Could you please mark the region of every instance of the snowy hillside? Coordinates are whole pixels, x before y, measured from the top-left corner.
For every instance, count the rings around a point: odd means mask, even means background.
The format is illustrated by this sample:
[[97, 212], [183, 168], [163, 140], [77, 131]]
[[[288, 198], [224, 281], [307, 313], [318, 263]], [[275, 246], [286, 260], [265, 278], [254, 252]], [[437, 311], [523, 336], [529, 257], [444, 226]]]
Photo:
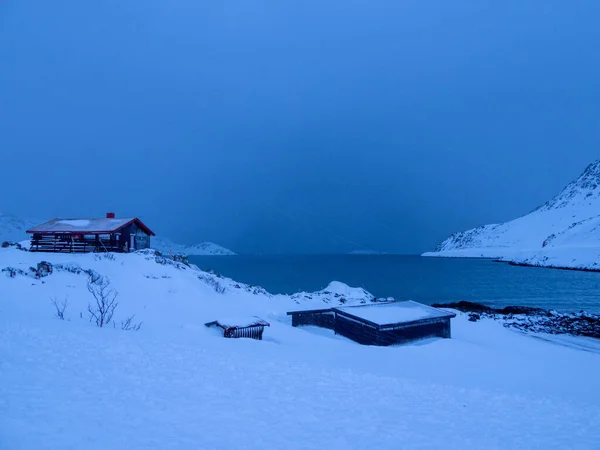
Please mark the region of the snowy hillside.
[[596, 161], [588, 166], [579, 178], [569, 184], [555, 197], [527, 215], [502, 224], [493, 224], [453, 234], [438, 246], [434, 252], [425, 253], [424, 256], [473, 257], [499, 258], [509, 261], [538, 265], [572, 268], [600, 268], [600, 161]]
[[[464, 314], [452, 320], [452, 340], [427, 340], [403, 347], [364, 347], [318, 327], [292, 328], [286, 311], [332, 304], [351, 304], [373, 301], [370, 293], [335, 282], [318, 293], [300, 293], [292, 296], [276, 295], [156, 255], [151, 251], [123, 254], [43, 254], [0, 248], [0, 447], [38, 449], [140, 449], [257, 448], [266, 449], [531, 448], [595, 448], [600, 439], [600, 346], [592, 339], [564, 337], [558, 342], [553, 337], [533, 338], [507, 329], [495, 320], [468, 321]], [[88, 306], [94, 302], [85, 285], [90, 275], [102, 275], [118, 295], [113, 324], [100, 328], [89, 321]], [[217, 331], [202, 325], [218, 318], [258, 316], [270, 322], [263, 341], [223, 339]], [[134, 314], [133, 323], [141, 323], [140, 331], [122, 331], [121, 323]], [[66, 305], [63, 321], [56, 317], [51, 299]]]
[[168, 239], [160, 236], [154, 236], [151, 241], [152, 247], [167, 255], [170, 254], [181, 254], [190, 256], [207, 255], [213, 255], [226, 256], [235, 255], [235, 252], [211, 242], [205, 242], [194, 245], [183, 245], [174, 243]]
[[38, 222], [21, 218], [0, 212], [0, 243], [7, 241], [12, 242], [18, 242], [27, 239], [26, 229], [27, 230], [40, 222]]

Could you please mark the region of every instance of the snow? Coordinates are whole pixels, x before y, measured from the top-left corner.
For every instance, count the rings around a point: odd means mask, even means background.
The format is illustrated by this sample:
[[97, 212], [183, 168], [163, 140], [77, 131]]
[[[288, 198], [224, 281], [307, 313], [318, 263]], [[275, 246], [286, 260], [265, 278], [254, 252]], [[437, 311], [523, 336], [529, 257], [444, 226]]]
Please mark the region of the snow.
[[448, 316], [447, 312], [434, 308], [412, 301], [402, 301], [390, 303], [375, 304], [364, 306], [337, 307], [336, 309], [369, 321], [379, 325], [386, 325], [431, 318]]
[[365, 296], [366, 291], [362, 288], [354, 288], [347, 285], [338, 281], [334, 281], [328, 284], [328, 286], [321, 292], [329, 292], [335, 295], [336, 294], [343, 297], [350, 299], [366, 297]]
[[[437, 339], [405, 346], [380, 348], [360, 345], [324, 330], [292, 328], [285, 312], [301, 304], [342, 305], [340, 292], [357, 294], [362, 291], [335, 282], [331, 291], [291, 296], [276, 295], [143, 252], [113, 255], [29, 253], [10, 248], [0, 250], [0, 270], [11, 266], [24, 272], [12, 278], [0, 273], [0, 449], [28, 449], [159, 449], [238, 448], [285, 449], [511, 448], [596, 448], [600, 438], [600, 349], [579, 337], [556, 341], [515, 332], [490, 319], [472, 323], [462, 313], [452, 320], [453, 339]], [[98, 328], [88, 321], [86, 311], [90, 298], [82, 268], [107, 276], [118, 293], [117, 328]], [[220, 317], [256, 315], [270, 322], [262, 341], [223, 338], [203, 325]], [[26, 274], [43, 259], [54, 265], [54, 273], [39, 279]], [[68, 299], [65, 322], [55, 318], [50, 298]], [[143, 325], [137, 332], [119, 330], [119, 322], [133, 314]], [[366, 301], [358, 298], [347, 303]]]
[[109, 231], [118, 229], [127, 224], [135, 220], [135, 218], [96, 218], [92, 219], [54, 219], [43, 224], [35, 226], [30, 229], [33, 232], [37, 231], [56, 232], [78, 232], [82, 233], [104, 231]]
[[230, 317], [216, 318], [215, 320], [221, 325], [227, 327], [245, 327], [262, 323], [264, 321], [260, 317], [254, 316], [240, 316], [238, 317]]
[[554, 198], [530, 213], [511, 221], [500, 224], [492, 224], [453, 234], [438, 246], [437, 251], [424, 253], [423, 256], [494, 258], [521, 263], [550, 267], [600, 269], [600, 160], [589, 165], [579, 178], [568, 185]]
[[57, 221], [57, 224], [65, 225], [76, 228], [87, 227], [90, 225], [90, 220], [80, 219], [74, 219], [70, 220], [61, 220]]

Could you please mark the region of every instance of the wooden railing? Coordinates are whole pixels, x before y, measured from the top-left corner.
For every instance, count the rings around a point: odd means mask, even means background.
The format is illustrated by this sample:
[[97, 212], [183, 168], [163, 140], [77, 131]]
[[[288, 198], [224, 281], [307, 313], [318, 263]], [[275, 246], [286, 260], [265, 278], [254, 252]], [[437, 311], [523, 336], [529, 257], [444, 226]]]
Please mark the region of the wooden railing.
[[118, 241], [113, 240], [93, 239], [69, 239], [62, 237], [48, 235], [39, 237], [32, 238], [30, 251], [36, 252], [53, 252], [74, 253], [97, 252], [122, 252], [123, 250], [119, 245]]

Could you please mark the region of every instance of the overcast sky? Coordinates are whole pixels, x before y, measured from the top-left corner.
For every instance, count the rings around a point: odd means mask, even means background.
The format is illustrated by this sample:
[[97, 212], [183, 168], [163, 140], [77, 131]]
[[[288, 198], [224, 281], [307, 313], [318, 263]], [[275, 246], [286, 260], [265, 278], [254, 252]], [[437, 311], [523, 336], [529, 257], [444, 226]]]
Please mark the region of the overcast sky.
[[240, 252], [343, 252], [361, 248], [414, 254], [431, 248], [451, 232], [522, 215], [550, 198], [600, 154], [600, 1], [533, 0], [245, 1], [150, 0], [54, 1], [2, 0], [0, 10], [0, 211], [35, 218], [103, 216], [106, 211], [143, 218], [157, 232], [186, 243], [211, 240]]

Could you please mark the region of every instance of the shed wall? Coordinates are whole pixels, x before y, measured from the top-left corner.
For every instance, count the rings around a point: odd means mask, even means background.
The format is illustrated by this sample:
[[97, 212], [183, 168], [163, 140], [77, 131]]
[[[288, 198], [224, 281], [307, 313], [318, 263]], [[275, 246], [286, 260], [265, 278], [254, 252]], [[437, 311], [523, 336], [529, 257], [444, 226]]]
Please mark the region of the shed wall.
[[395, 327], [394, 329], [387, 329], [379, 330], [378, 341], [378, 345], [386, 346], [391, 345], [400, 344], [412, 341], [433, 337], [450, 338], [450, 318], [443, 318], [416, 324]]
[[335, 326], [335, 316], [333, 312], [329, 311], [322, 312], [301, 312], [292, 314], [292, 327], [303, 326], [316, 326], [333, 330]]
[[334, 322], [335, 326], [334, 329], [335, 333], [346, 337], [356, 342], [366, 345], [378, 345], [378, 330], [374, 327], [345, 317], [338, 314], [337, 313]]

